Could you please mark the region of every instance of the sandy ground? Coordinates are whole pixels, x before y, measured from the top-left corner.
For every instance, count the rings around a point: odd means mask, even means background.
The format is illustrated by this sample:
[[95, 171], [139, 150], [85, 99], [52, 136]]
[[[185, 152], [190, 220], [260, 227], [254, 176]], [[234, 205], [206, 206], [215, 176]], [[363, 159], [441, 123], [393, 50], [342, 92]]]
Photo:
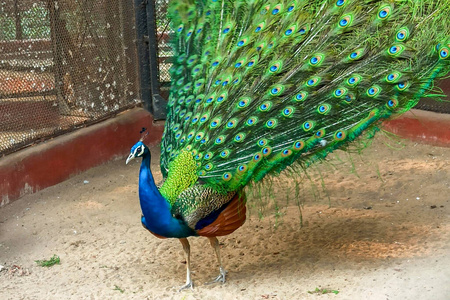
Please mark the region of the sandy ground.
[[[123, 160], [111, 162], [74, 177], [58, 185], [28, 196], [0, 209], [0, 265], [4, 266], [0, 274], [0, 299], [425, 299], [442, 300], [450, 298], [450, 148], [440, 148], [406, 142], [404, 148], [395, 150], [385, 145], [385, 138], [380, 137], [361, 156], [353, 155], [353, 168], [346, 158], [343, 163], [325, 163], [311, 169], [311, 179], [302, 183], [299, 197], [302, 203], [303, 227], [300, 227], [299, 207], [292, 198], [288, 204], [284, 191], [294, 195], [295, 185], [284, 176], [275, 180], [284, 183], [274, 189], [274, 197], [281, 209], [268, 208], [266, 216], [260, 220], [257, 207], [252, 209], [246, 224], [230, 236], [221, 239], [221, 249], [228, 275], [226, 284], [202, 285], [218, 274], [215, 257], [206, 238], [191, 238], [195, 290], [180, 292], [175, 288], [185, 282], [185, 263], [181, 245], [177, 240], [158, 240], [141, 227], [137, 190], [139, 161], [126, 166]], [[51, 267], [39, 267], [34, 260], [48, 259], [56, 253], [62, 262]], [[324, 294], [312, 293], [317, 287], [340, 292]], [[153, 171], [161, 178], [154, 153]]]

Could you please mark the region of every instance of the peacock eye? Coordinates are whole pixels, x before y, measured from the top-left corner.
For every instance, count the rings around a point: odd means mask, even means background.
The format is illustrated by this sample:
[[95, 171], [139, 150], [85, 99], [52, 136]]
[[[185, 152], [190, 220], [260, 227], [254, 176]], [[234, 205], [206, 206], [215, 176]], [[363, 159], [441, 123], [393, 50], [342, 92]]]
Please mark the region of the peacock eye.
[[137, 156], [138, 156], [142, 155], [144, 151], [142, 150], [144, 150], [142, 146], [139, 146], [136, 150]]

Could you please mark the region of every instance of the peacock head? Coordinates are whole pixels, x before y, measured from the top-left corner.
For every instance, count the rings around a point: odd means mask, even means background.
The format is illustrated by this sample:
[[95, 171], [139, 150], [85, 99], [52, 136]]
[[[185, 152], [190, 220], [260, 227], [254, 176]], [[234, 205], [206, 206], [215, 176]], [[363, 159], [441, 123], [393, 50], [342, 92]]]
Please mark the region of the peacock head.
[[150, 153], [147, 147], [142, 141], [139, 141], [131, 148], [130, 153], [126, 161], [126, 165], [127, 164], [132, 160], [137, 157], [141, 157], [145, 155], [143, 154], [150, 154]]

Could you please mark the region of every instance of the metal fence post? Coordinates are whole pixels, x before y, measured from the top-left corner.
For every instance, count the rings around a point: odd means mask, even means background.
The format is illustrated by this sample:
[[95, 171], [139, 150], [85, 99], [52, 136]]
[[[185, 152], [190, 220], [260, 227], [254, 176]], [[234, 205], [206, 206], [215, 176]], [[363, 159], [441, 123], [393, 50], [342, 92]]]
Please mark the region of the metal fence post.
[[165, 100], [159, 95], [158, 71], [156, 30], [155, 15], [155, 5], [154, 0], [135, 0], [135, 7], [138, 56], [140, 79], [140, 84], [141, 96], [144, 102], [145, 108], [151, 112], [155, 120], [165, 119], [166, 113], [165, 107], [166, 105]]
[[151, 93], [150, 80], [149, 57], [149, 53], [146, 41], [147, 26], [146, 17], [146, 0], [134, 0], [135, 8], [135, 19], [136, 29], [138, 62], [139, 76], [140, 94], [144, 104], [144, 106], [148, 111], [152, 112]]
[[61, 22], [57, 22], [60, 18], [60, 14], [59, 10], [55, 4], [55, 1], [48, 0], [47, 3], [47, 7], [49, 12], [50, 22], [50, 28], [52, 48], [54, 67], [54, 71], [55, 87], [57, 98], [59, 110], [61, 115], [68, 114], [70, 110], [66, 102], [64, 91], [64, 87], [63, 78], [64, 74], [63, 55], [63, 42], [61, 38], [61, 31], [62, 29], [57, 26], [61, 26]]
[[165, 119], [166, 113], [166, 101], [160, 96], [159, 83], [159, 73], [158, 69], [159, 65], [158, 60], [158, 45], [156, 25], [156, 19], [155, 0], [149, 0], [147, 3], [147, 18], [148, 42], [150, 65], [150, 82], [152, 94], [152, 101], [153, 115], [156, 120]]

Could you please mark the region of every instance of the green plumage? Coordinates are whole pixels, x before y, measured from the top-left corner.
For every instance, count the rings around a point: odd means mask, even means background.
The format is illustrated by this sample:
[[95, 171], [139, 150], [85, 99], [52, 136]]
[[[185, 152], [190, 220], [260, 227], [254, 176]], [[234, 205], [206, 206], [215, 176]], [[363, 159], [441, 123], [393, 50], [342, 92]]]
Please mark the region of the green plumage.
[[[366, 130], [375, 129], [383, 120], [404, 112], [414, 106], [421, 97], [437, 96], [437, 92], [432, 92], [434, 80], [447, 74], [450, 68], [450, 1], [423, 1], [402, 0], [394, 1], [357, 0], [319, 1], [184, 1], [171, 1], [169, 12], [172, 19], [174, 58], [171, 71], [172, 83], [168, 107], [168, 115], [161, 150], [161, 167], [164, 177], [171, 177], [172, 164], [180, 153], [190, 153], [193, 161], [189, 169], [196, 173], [189, 176], [219, 193], [238, 191], [251, 181], [258, 181], [269, 174], [276, 174], [295, 162], [305, 167], [357, 138]], [[177, 179], [173, 174], [174, 179], [166, 181], [161, 190], [173, 199], [181, 194], [180, 188], [173, 196], [171, 191]], [[192, 187], [195, 181], [191, 179], [185, 187]]]
[[198, 178], [196, 171], [197, 167], [190, 153], [186, 151], [181, 151], [177, 157], [171, 163], [170, 167], [171, 171], [169, 175], [165, 180], [163, 184], [159, 189], [159, 191], [164, 198], [168, 200], [171, 205], [173, 205], [180, 194], [182, 192], [190, 187], [195, 184]]

